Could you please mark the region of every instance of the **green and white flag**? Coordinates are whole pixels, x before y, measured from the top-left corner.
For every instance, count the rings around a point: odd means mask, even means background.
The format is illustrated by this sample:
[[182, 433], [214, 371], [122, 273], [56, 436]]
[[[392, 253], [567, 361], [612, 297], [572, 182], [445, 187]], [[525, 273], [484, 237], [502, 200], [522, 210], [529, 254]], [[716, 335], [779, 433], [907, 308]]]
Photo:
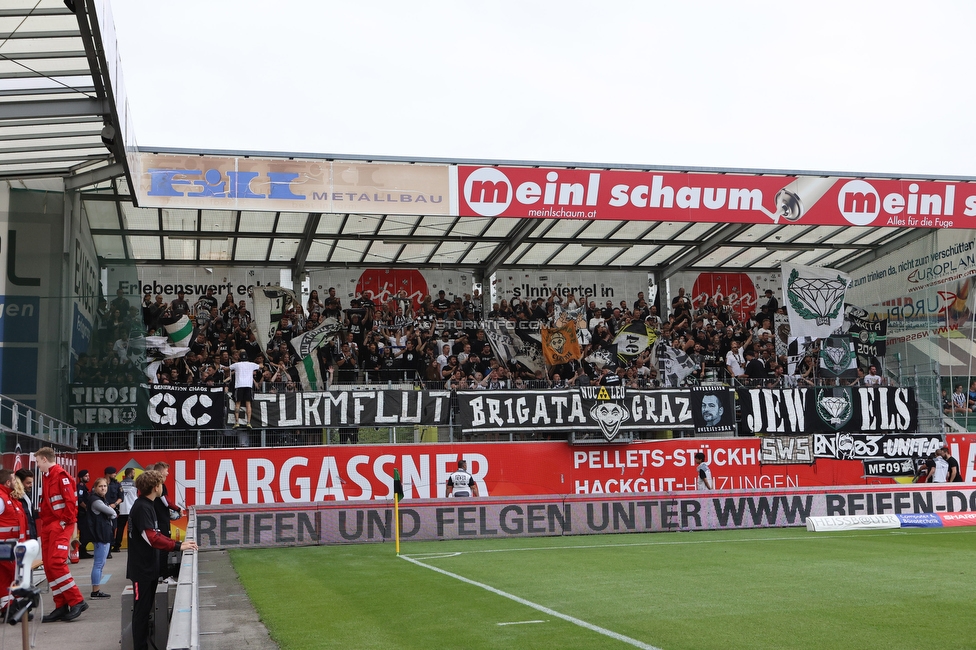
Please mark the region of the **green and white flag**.
[[297, 356], [302, 359], [312, 354], [320, 347], [332, 341], [341, 331], [341, 325], [337, 319], [329, 317], [325, 319], [323, 323], [316, 328], [291, 339], [290, 343]]
[[170, 341], [172, 342], [173, 347], [180, 348], [188, 346], [193, 336], [193, 323], [186, 315], [182, 315], [172, 323], [164, 324], [164, 328]]
[[790, 323], [791, 337], [825, 338], [843, 326], [844, 312], [843, 308], [846, 291], [851, 282], [850, 276], [842, 272], [826, 268], [796, 265], [783, 263], [781, 268], [784, 285], [785, 304]]
[[263, 346], [267, 346], [275, 334], [281, 319], [293, 305], [301, 305], [294, 291], [278, 286], [257, 286], [253, 288], [251, 296], [253, 305], [253, 322], [258, 340]]
[[296, 365], [302, 387], [306, 391], [318, 391], [325, 390], [327, 386], [321, 371], [318, 356], [313, 353], [301, 359]]

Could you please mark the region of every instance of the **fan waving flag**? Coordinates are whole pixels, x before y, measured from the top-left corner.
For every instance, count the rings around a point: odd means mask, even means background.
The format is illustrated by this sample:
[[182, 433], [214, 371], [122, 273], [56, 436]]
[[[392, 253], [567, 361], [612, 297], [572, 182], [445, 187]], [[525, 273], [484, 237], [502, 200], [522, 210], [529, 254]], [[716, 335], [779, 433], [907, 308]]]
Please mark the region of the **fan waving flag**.
[[266, 345], [274, 336], [281, 319], [292, 305], [300, 305], [298, 298], [291, 290], [278, 286], [271, 285], [254, 287], [252, 294], [252, 300], [254, 308], [254, 319], [253, 324], [256, 329], [256, 333], [258, 340], [262, 345]]
[[319, 347], [332, 341], [337, 334], [341, 332], [341, 325], [336, 318], [325, 318], [322, 324], [314, 329], [304, 333], [291, 339], [290, 344], [299, 358], [303, 359], [313, 353]]
[[791, 336], [798, 337], [824, 338], [843, 326], [843, 308], [846, 291], [851, 282], [850, 276], [841, 272], [826, 268], [794, 265], [784, 263], [781, 268], [784, 284], [784, 292], [786, 307], [790, 322]]
[[185, 314], [179, 316], [175, 321], [164, 324], [164, 328], [170, 341], [171, 341], [173, 346], [179, 348], [188, 346], [193, 334], [193, 323]]
[[295, 366], [298, 373], [303, 390], [310, 391], [321, 391], [327, 388], [324, 376], [323, 376], [317, 354], [311, 354], [301, 359]]
[[546, 362], [550, 366], [561, 364], [580, 359], [581, 353], [578, 341], [576, 324], [573, 320], [568, 322], [560, 327], [542, 329], [542, 349]]
[[649, 329], [644, 322], [637, 321], [626, 325], [618, 332], [613, 341], [617, 348], [617, 355], [622, 362], [628, 363], [645, 350], [656, 341], [656, 333]]
[[659, 374], [664, 380], [664, 387], [677, 387], [686, 377], [694, 372], [698, 366], [693, 358], [684, 351], [662, 342], [657, 345], [657, 355], [659, 363]]

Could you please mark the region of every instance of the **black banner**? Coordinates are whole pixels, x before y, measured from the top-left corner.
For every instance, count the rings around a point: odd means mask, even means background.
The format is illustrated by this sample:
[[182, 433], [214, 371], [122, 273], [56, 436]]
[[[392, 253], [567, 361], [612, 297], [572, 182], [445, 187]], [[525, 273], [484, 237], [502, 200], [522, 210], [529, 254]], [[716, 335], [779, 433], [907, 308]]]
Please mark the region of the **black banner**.
[[814, 456], [822, 458], [847, 459], [888, 459], [892, 460], [915, 456], [928, 456], [944, 444], [941, 435], [932, 434], [910, 435], [884, 435], [836, 433], [834, 434], [814, 434]]
[[863, 463], [865, 476], [892, 478], [914, 476], [915, 472], [915, 464], [913, 460], [909, 458], [901, 459], [886, 459], [864, 460]]
[[224, 387], [157, 385], [141, 387], [138, 393], [140, 412], [144, 418], [142, 428], [163, 429], [214, 429], [223, 428], [225, 417], [226, 396]]
[[82, 431], [126, 430], [143, 427], [147, 421], [145, 417], [140, 417], [140, 410], [137, 396], [139, 391], [137, 386], [71, 384], [68, 388], [69, 404], [67, 422]]
[[918, 431], [918, 409], [914, 389], [886, 387], [813, 387], [811, 388], [775, 389], [753, 388], [739, 389], [738, 395], [741, 411], [740, 432], [747, 435], [765, 433], [790, 435], [841, 431], [855, 433], [908, 433]]
[[878, 319], [870, 320], [850, 313], [847, 317], [850, 323], [848, 332], [853, 339], [859, 367], [866, 371], [871, 365], [875, 365], [880, 373], [883, 369], [879, 361], [884, 359], [886, 352], [887, 330], [887, 319]]
[[735, 415], [733, 395], [729, 389], [700, 386], [692, 388], [691, 392], [693, 416], [697, 435], [722, 433], [729, 434], [735, 432]]
[[[544, 432], [551, 431], [602, 432], [605, 438], [612, 440], [620, 430], [636, 431], [643, 430], [688, 429], [695, 427], [695, 405], [697, 400], [699, 416], [703, 397], [713, 392], [703, 390], [695, 399], [690, 389], [629, 390], [621, 386], [589, 386], [575, 389], [530, 391], [463, 391], [458, 393], [459, 411], [458, 420], [463, 433], [496, 432]], [[729, 416], [732, 412], [730, 394], [720, 400]], [[716, 389], [714, 393], [720, 395], [724, 389]]]
[[448, 424], [450, 411], [450, 391], [357, 390], [343, 391], [255, 394], [252, 406], [252, 423], [255, 428], [397, 426], [418, 424], [430, 426]]

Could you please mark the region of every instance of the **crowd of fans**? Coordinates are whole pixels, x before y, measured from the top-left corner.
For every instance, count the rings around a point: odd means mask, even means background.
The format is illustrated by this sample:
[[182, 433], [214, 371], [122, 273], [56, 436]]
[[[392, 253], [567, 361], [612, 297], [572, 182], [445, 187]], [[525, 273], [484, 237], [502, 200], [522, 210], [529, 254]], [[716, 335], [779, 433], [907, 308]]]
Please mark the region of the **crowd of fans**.
[[[332, 287], [322, 296], [313, 289], [305, 305], [292, 305], [282, 316], [273, 339], [265, 346], [257, 339], [247, 301], [229, 294], [221, 301], [209, 291], [191, 306], [182, 293], [167, 302], [162, 295], [146, 295], [141, 306], [132, 305], [120, 290], [113, 302], [101, 301], [89, 353], [81, 356], [74, 370], [74, 382], [117, 384], [150, 383], [219, 386], [229, 378], [229, 367], [243, 352], [262, 368], [261, 389], [269, 391], [296, 391], [301, 389], [291, 340], [333, 318], [340, 327], [337, 337], [315, 351], [322, 373], [332, 384], [406, 382], [453, 389], [554, 388], [595, 383], [622, 383], [632, 387], [660, 386], [667, 383], [650, 348], [628, 358], [618, 356], [616, 335], [636, 322], [645, 324], [652, 340], [679, 350], [689, 356], [695, 368], [682, 383], [691, 384], [713, 380], [772, 387], [811, 385], [817, 382], [816, 350], [811, 350], [790, 374], [785, 355], [778, 354], [773, 329], [776, 312], [785, 313], [769, 289], [753, 314], [744, 319], [730, 297], [697, 296], [694, 303], [682, 287], [670, 303], [666, 318], [640, 292], [633, 302], [606, 300], [603, 305], [554, 291], [547, 298], [502, 300], [486, 310], [479, 292], [448, 297], [443, 290], [416, 305], [403, 291], [383, 304], [359, 293], [345, 305]], [[582, 359], [546, 368], [538, 355], [536, 365], [498, 359], [484, 327], [506, 320], [519, 332], [536, 331], [561, 317], [577, 322]], [[144, 335], [166, 336], [163, 326], [184, 315], [193, 320], [193, 334], [185, 357], [167, 359], [145, 371], [145, 353], [138, 343]]]

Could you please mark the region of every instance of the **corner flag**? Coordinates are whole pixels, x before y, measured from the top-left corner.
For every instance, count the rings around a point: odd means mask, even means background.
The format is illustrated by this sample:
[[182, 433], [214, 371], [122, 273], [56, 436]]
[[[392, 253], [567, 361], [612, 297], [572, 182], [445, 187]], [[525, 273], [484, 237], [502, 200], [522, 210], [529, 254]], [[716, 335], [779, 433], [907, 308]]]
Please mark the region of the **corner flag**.
[[402, 500], [404, 496], [403, 488], [399, 471], [397, 468], [395, 468], [393, 478], [393, 490], [395, 497], [398, 501]]

